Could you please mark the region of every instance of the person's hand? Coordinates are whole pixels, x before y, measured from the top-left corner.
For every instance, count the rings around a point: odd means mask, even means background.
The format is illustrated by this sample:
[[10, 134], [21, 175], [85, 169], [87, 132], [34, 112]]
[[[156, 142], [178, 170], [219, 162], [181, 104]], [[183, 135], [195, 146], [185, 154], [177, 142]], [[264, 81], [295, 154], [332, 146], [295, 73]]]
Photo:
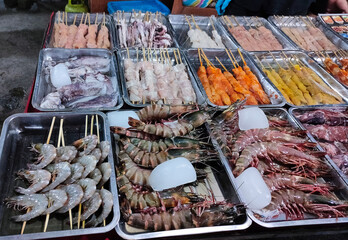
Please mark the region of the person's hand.
[[348, 13], [348, 5], [347, 0], [328, 0], [327, 12], [330, 13]]
[[232, 0], [218, 0], [215, 6], [215, 7], [217, 11], [218, 15], [223, 15], [223, 12], [224, 14], [226, 8], [230, 2]]

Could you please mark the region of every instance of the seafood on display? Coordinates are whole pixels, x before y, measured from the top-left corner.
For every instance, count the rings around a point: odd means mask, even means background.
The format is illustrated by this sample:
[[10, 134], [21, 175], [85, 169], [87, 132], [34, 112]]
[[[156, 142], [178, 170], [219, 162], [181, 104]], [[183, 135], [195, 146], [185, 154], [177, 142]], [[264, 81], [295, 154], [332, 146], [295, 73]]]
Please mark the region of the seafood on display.
[[[91, 48], [99, 48], [110, 49], [111, 47], [109, 36], [109, 31], [105, 24], [105, 13], [102, 21], [99, 27], [98, 19], [98, 15], [97, 13], [91, 25], [91, 19], [90, 14], [87, 13], [86, 15], [82, 14], [79, 25], [76, 25], [76, 19], [77, 15], [75, 15], [73, 23], [69, 26], [67, 21], [68, 15], [66, 12], [61, 13], [57, 12], [56, 20], [53, 26], [52, 37], [50, 45], [51, 45], [55, 48], [66, 48], [70, 49]], [[88, 25], [86, 24], [88, 18]]]
[[318, 28], [315, 24], [309, 17], [305, 18], [300, 16], [295, 16], [293, 17], [275, 17], [277, 24], [286, 35], [301, 48], [308, 51], [336, 50], [338, 49], [326, 36], [321, 29]]
[[278, 89], [281, 92], [288, 103], [299, 106], [304, 105], [336, 104], [340, 104], [344, 102], [340, 95], [338, 94], [329, 86], [310, 68], [296, 56], [292, 55], [289, 57], [283, 53], [284, 56], [280, 55], [283, 63], [282, 65], [276, 60], [274, 56], [270, 53], [277, 65], [275, 66], [273, 62], [269, 62], [264, 59], [260, 59], [255, 55], [263, 71], [271, 81]]
[[211, 32], [212, 39], [207, 32], [203, 30], [197, 25], [195, 20], [193, 16], [191, 16], [192, 18], [193, 23], [190, 23], [190, 21], [187, 17], [185, 14], [185, 16], [186, 20], [190, 28], [188, 32], [187, 31], [187, 35], [192, 45], [190, 46], [193, 48], [225, 48], [224, 43], [223, 45], [221, 37], [216, 30], [213, 22], [211, 18], [210, 19], [213, 29]]
[[348, 74], [347, 70], [348, 66], [348, 61], [347, 54], [345, 51], [341, 50], [341, 51], [334, 52], [335, 56], [336, 56], [335, 60], [328, 55], [327, 53], [323, 54], [324, 53], [318, 52], [316, 53], [317, 57], [321, 60], [323, 67], [333, 76], [341, 83], [345, 86], [348, 87]]
[[173, 45], [173, 39], [168, 33], [167, 27], [163, 24], [162, 19], [163, 18], [161, 13], [154, 15], [147, 11], [145, 14], [133, 12], [129, 20], [123, 15], [125, 14], [118, 10], [114, 19], [116, 22], [116, 29], [118, 34], [119, 42], [121, 48], [133, 47], [156, 48], [167, 48]]
[[112, 107], [117, 104], [117, 94], [114, 84], [115, 80], [110, 75], [110, 59], [102, 57], [90, 56], [83, 56], [81, 57], [74, 57], [64, 60], [60, 60], [56, 61], [52, 59], [44, 61], [43, 65], [42, 74], [49, 86], [50, 90], [40, 103], [40, 107], [46, 109], [84, 108], [93, 108]]
[[173, 49], [176, 62], [173, 66], [172, 60], [169, 56], [169, 52], [164, 50], [157, 50], [143, 49], [142, 54], [142, 59], [130, 59], [129, 54], [129, 50], [127, 49], [128, 58], [124, 59], [124, 73], [129, 99], [132, 103], [161, 103], [178, 105], [182, 104], [195, 103], [197, 100], [195, 92], [188, 74], [188, 69], [182, 61], [180, 53], [178, 49]]
[[[282, 44], [278, 40], [273, 34], [271, 30], [265, 27], [262, 23], [258, 18], [251, 18], [252, 26], [245, 17], [244, 19], [249, 26], [246, 30], [245, 26], [241, 25], [234, 16], [231, 17], [225, 16], [222, 19], [227, 27], [229, 31], [232, 35], [243, 48], [248, 51], [267, 51], [282, 50], [283, 48]], [[234, 21], [235, 23], [231, 22]]]
[[[205, 183], [212, 181], [210, 173], [209, 161], [218, 161], [218, 157], [207, 138], [202, 138], [203, 130], [201, 126], [205, 121], [209, 121], [210, 117], [214, 113], [208, 111], [195, 109], [191, 106], [150, 105], [137, 112], [140, 118], [139, 122], [146, 121], [146, 128], [131, 127], [126, 132], [115, 126], [111, 127], [112, 132], [118, 134], [120, 151], [118, 155], [119, 161], [117, 168], [117, 183], [120, 195], [120, 204], [122, 216], [127, 224], [134, 227], [146, 230], [156, 231], [230, 224], [234, 223], [237, 218], [245, 214], [245, 208], [241, 205], [236, 205], [223, 198], [217, 199], [210, 185]], [[161, 163], [175, 157], [184, 157], [190, 160], [195, 167], [198, 181], [174, 188], [161, 191], [154, 191], [149, 182], [149, 177], [154, 167]], [[137, 138], [131, 133], [144, 131], [148, 134], [147, 128], [154, 128], [159, 130], [149, 134], [156, 135], [157, 140], [139, 139], [140, 133]], [[163, 134], [163, 121], [170, 123], [168, 129], [169, 134]], [[130, 122], [135, 120], [130, 118]], [[202, 137], [197, 140], [197, 136]], [[183, 132], [180, 134], [181, 128]]]
[[[239, 52], [243, 60], [243, 67], [238, 64], [231, 51], [226, 50], [227, 55], [229, 56], [234, 67], [230, 73], [217, 57], [216, 58], [225, 70], [223, 73], [221, 69], [216, 67], [208, 60], [203, 51], [198, 49], [201, 65], [197, 71], [197, 74], [210, 101], [215, 105], [222, 106], [230, 105], [238, 100], [246, 99], [248, 105], [269, 104], [271, 103], [270, 99], [263, 89], [263, 88], [258, 79], [245, 62], [241, 52]], [[207, 68], [205, 68], [202, 62], [202, 57], [207, 64]]]
[[345, 199], [340, 199], [336, 194], [337, 187], [334, 184], [330, 174], [331, 170], [330, 166], [323, 157], [327, 153], [316, 150], [317, 144], [309, 141], [305, 131], [300, 130], [293, 127], [282, 112], [271, 110], [266, 110], [265, 113], [268, 118], [270, 127], [263, 129], [252, 129], [243, 131], [238, 128], [238, 110], [241, 106], [235, 108], [234, 114], [227, 114], [223, 112], [221, 117], [211, 121], [212, 134], [216, 139], [221, 147], [229, 162], [234, 176], [238, 177], [243, 171], [249, 167], [253, 167], [257, 168], [263, 177], [265, 182], [271, 191], [272, 199], [270, 204], [261, 210], [254, 211], [257, 217], [264, 221], [269, 221], [270, 219], [277, 218], [280, 214], [284, 214], [287, 220], [294, 220], [305, 219], [305, 212], [319, 218], [330, 218], [347, 217], [348, 213], [347, 208], [348, 201]]
[[348, 122], [348, 108], [323, 108], [321, 109], [312, 109], [304, 111], [299, 111], [297, 110], [293, 112], [294, 115], [314, 137], [318, 140], [320, 145], [347, 177], [348, 175], [348, 132], [347, 128]]
[[[62, 214], [73, 211], [77, 218], [67, 221], [73, 224], [77, 223], [77, 219], [82, 221], [86, 221], [86, 226], [94, 227], [102, 225], [104, 221], [112, 211], [113, 203], [113, 194], [102, 186], [109, 180], [112, 171], [110, 163], [105, 160], [109, 153], [111, 144], [107, 141], [100, 141], [96, 135], [89, 135], [74, 142], [69, 146], [64, 145], [63, 127], [60, 131], [57, 148], [50, 144], [33, 144], [32, 149], [38, 157], [37, 160], [38, 164], [29, 164], [30, 170], [21, 170], [17, 173], [20, 178], [24, 179], [32, 185], [25, 187], [18, 187], [14, 190], [22, 195], [9, 197], [5, 199], [7, 207], [13, 207], [17, 210], [27, 209], [26, 213], [21, 215], [17, 215], [11, 218], [15, 222], [25, 222], [42, 215], [53, 214]], [[94, 155], [90, 155], [96, 148], [101, 152], [99, 160]], [[81, 204], [82, 212], [78, 212], [76, 207]], [[63, 142], [63, 147], [59, 146], [61, 141]], [[49, 146], [48, 151], [45, 146]]]

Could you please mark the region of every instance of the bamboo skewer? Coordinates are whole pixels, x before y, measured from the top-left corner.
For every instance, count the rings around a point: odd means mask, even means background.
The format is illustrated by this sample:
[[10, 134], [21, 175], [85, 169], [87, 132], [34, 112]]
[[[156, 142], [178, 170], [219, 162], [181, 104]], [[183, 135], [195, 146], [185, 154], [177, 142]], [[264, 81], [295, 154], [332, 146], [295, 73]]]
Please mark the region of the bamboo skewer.
[[227, 73], [228, 71], [226, 68], [219, 59], [219, 58], [215, 56], [216, 59], [224, 69]]
[[244, 65], [247, 66], [247, 65], [244, 58], [242, 53], [241, 52], [239, 48], [237, 49], [239, 54], [240, 55]]
[[231, 55], [235, 62], [238, 68], [239, 67], [240, 67], [237, 60], [236, 59], [231, 50], [229, 50]]
[[200, 27], [197, 25], [195, 20], [193, 14], [191, 14], [191, 17], [196, 28], [200, 30]]
[[226, 49], [225, 50], [228, 56], [234, 67], [235, 69], [236, 67], [236, 66], [231, 56], [230, 55], [229, 51]]

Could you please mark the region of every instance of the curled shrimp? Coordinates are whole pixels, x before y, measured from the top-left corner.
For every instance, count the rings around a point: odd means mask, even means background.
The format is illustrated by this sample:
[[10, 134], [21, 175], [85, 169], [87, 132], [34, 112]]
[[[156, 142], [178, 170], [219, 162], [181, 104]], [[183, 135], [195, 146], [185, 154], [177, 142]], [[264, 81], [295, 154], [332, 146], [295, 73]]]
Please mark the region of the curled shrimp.
[[41, 169], [37, 170], [23, 170], [18, 172], [17, 175], [28, 180], [28, 182], [32, 184], [28, 188], [16, 187], [15, 191], [22, 194], [33, 194], [41, 190], [47, 186], [50, 182], [51, 178], [51, 173], [46, 170]]
[[107, 141], [102, 141], [101, 143], [100, 141], [99, 147], [101, 151], [102, 154], [100, 160], [99, 159], [99, 164], [103, 162], [109, 154], [111, 147], [110, 143]]
[[87, 176], [92, 179], [96, 182], [97, 185], [99, 183], [102, 178], [102, 174], [100, 170], [97, 168], [96, 168]]
[[106, 162], [103, 163], [98, 166], [98, 168], [100, 171], [102, 175], [102, 179], [100, 181], [98, 185], [100, 187], [102, 186], [110, 179], [112, 171], [110, 163]]
[[75, 141], [73, 144], [79, 151], [82, 150], [82, 151], [78, 153], [80, 157], [81, 156], [88, 155], [91, 151], [97, 147], [98, 141], [98, 137], [95, 135], [89, 135], [81, 139]]
[[66, 184], [71, 184], [75, 182], [79, 179], [80, 179], [84, 171], [84, 169], [83, 165], [77, 162], [78, 163], [70, 164], [71, 173], [69, 177], [63, 182]]
[[62, 189], [53, 189], [55, 190], [50, 190], [47, 194], [46, 192], [46, 196], [48, 200], [48, 206], [49, 206], [46, 210], [42, 215], [50, 214], [53, 212], [54, 212], [64, 206], [68, 199], [68, 196], [66, 192]]
[[[102, 201], [102, 199], [99, 193], [100, 192], [95, 192], [90, 198], [83, 203], [83, 211], [81, 215], [81, 221], [85, 221], [86, 220], [94, 213], [98, 210], [101, 205]], [[78, 218], [76, 216], [73, 220], [73, 223], [77, 223]]]
[[55, 159], [57, 155], [57, 151], [55, 147], [53, 145], [49, 144], [43, 144], [39, 147], [36, 146], [35, 149], [39, 152], [39, 156], [36, 162], [32, 164], [28, 164], [28, 168], [33, 170], [40, 169], [44, 168], [45, 167], [49, 164]]
[[55, 180], [52, 182], [41, 191], [43, 192], [47, 192], [55, 188], [60, 184], [66, 180], [71, 174], [70, 164], [67, 162], [59, 162], [61, 163], [52, 164], [48, 165], [46, 169], [52, 173], [52, 178]]
[[11, 219], [17, 222], [24, 221], [28, 221], [43, 214], [47, 208], [48, 204], [48, 200], [45, 194], [31, 194], [27, 195], [22, 195], [16, 196], [6, 199], [5, 200], [8, 207], [14, 207], [15, 209], [19, 209], [21, 210], [30, 208], [32, 210], [22, 215], [13, 216]]
[[81, 178], [86, 178], [90, 172], [92, 172], [95, 168], [97, 164], [98, 161], [97, 160], [95, 157], [95, 156], [90, 155], [86, 155], [77, 159], [77, 162], [81, 164], [84, 168], [84, 172], [82, 174]]
[[82, 187], [83, 191], [83, 197], [81, 201], [79, 202], [81, 203], [85, 202], [87, 200], [92, 197], [96, 190], [96, 185], [95, 181], [89, 178], [85, 178], [77, 181], [77, 185], [78, 184]]
[[82, 188], [79, 184], [67, 184], [69, 185], [64, 185], [59, 187], [59, 189], [61, 189], [65, 191], [67, 193], [68, 199], [61, 208], [56, 211], [59, 213], [64, 213], [68, 211], [70, 209], [72, 209], [80, 203], [84, 195], [84, 192]]
[[93, 149], [91, 153], [89, 154], [92, 155], [97, 159], [98, 163], [99, 162], [101, 158], [102, 154], [101, 150], [99, 149], [101, 148], [96, 147], [98, 148]]
[[112, 210], [113, 204], [113, 196], [111, 192], [105, 189], [100, 189], [102, 190], [97, 190], [99, 193], [101, 197], [102, 201], [102, 211], [98, 217], [95, 217], [95, 214], [87, 224], [86, 222], [86, 226], [91, 226], [95, 227], [102, 223], [108, 216]]
[[69, 162], [69, 163], [76, 157], [77, 153], [77, 149], [73, 146], [63, 146], [58, 148], [57, 149], [57, 155], [55, 159], [55, 161], [56, 163], [61, 162]]

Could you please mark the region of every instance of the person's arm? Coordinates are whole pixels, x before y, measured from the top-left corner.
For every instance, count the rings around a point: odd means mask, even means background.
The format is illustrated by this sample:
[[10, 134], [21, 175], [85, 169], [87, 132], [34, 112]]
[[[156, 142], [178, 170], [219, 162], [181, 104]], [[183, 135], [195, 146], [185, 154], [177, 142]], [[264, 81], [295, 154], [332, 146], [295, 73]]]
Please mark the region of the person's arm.
[[348, 4], [346, 0], [328, 0], [328, 2], [327, 9], [326, 9], [328, 13], [348, 13]]

